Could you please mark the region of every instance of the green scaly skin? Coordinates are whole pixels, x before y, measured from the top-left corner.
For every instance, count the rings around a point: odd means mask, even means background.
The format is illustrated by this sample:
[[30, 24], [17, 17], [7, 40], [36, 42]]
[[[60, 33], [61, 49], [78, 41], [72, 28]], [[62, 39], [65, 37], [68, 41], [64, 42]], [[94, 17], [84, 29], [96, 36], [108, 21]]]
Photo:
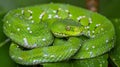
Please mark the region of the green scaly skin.
[[[56, 62], [66, 60], [70, 58], [72, 56], [77, 52], [81, 45], [80, 43], [82, 43], [80, 39], [75, 37], [70, 37], [68, 41], [67, 41], [63, 44], [59, 46], [59, 45], [47, 47], [38, 48], [30, 50], [25, 51], [21, 49], [20, 49], [18, 45], [14, 43], [11, 44], [10, 49], [10, 55], [12, 59], [16, 62], [20, 64], [28, 65], [32, 65], [37, 64], [48, 62]], [[16, 51], [18, 52], [15, 52]]]
[[108, 60], [108, 55], [106, 54], [104, 55], [93, 58], [80, 60], [73, 60], [60, 62], [52, 63], [46, 63], [42, 64], [43, 66], [44, 67], [108, 67], [108, 63], [107, 58]]
[[[61, 20], [56, 21], [52, 24], [51, 29], [55, 36], [58, 37], [60, 36], [61, 38], [62, 35], [67, 37], [72, 36], [79, 36], [83, 35], [89, 37], [89, 38], [85, 43], [84, 41], [83, 45], [79, 51], [73, 58], [74, 59], [81, 59], [95, 57], [104, 53], [108, 51], [113, 47], [114, 47], [114, 38], [115, 34], [114, 32], [114, 28], [111, 22], [104, 17], [98, 14], [94, 13], [92, 14], [91, 12], [91, 21], [89, 21], [87, 23], [87, 19], [89, 20], [89, 18], [84, 19], [81, 19], [80, 24], [74, 21], [69, 19]], [[69, 27], [69, 31], [68, 28], [65, 27]], [[85, 22], [85, 24], [82, 23]], [[96, 20], [97, 19], [99, 20]]]
[[108, 60], [108, 56], [109, 55], [105, 54], [104, 55], [93, 58], [86, 59], [78, 60], [74, 60], [73, 63], [72, 61], [73, 67], [108, 67], [108, 63], [107, 58]]
[[[17, 62], [17, 63], [22, 64], [29, 65], [42, 63], [47, 62], [53, 62], [60, 61], [68, 59], [72, 56], [72, 59], [81, 59], [95, 57], [104, 53], [110, 50], [114, 45], [114, 37], [115, 35], [114, 28], [111, 22], [106, 18], [96, 13], [91, 12], [78, 7], [73, 6], [69, 5], [61, 4], [44, 4], [46, 5], [41, 5], [28, 7], [15, 9], [16, 10], [11, 10], [4, 18], [4, 32], [14, 43], [11, 44], [10, 49], [10, 54], [11, 58]], [[59, 46], [54, 46], [55, 44], [53, 43], [54, 39], [54, 37], [57, 38], [70, 37], [71, 41], [68, 40], [68, 41], [64, 43], [68, 45], [65, 45], [63, 44]], [[78, 40], [82, 38], [73, 38], [73, 41], [71, 37], [71, 36], [80, 37], [78, 36], [83, 36], [83, 35], [89, 38], [82, 44], [80, 51], [79, 48], [81, 42]], [[46, 57], [45, 53], [58, 55], [54, 58]], [[32, 50], [25, 51], [20, 49], [17, 45], [17, 44], [26, 48], [30, 49]], [[57, 58], [57, 56], [62, 56], [62, 58]], [[74, 52], [70, 52], [71, 49], [76, 49], [72, 51]], [[78, 49], [79, 51], [80, 52], [75, 53]], [[51, 45], [54, 44], [53, 46], [48, 46]], [[35, 48], [33, 49], [30, 48]], [[61, 51], [56, 51], [59, 50]]]

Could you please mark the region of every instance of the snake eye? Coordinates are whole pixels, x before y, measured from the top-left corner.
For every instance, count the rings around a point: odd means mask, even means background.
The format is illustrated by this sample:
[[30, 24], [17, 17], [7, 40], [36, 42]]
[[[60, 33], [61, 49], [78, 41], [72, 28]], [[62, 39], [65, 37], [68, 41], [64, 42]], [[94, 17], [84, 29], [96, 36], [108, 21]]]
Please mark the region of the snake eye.
[[71, 27], [70, 26], [66, 26], [66, 31], [70, 31]]
[[21, 10], [22, 16], [21, 14], [22, 19], [24, 19], [31, 20], [32, 18], [32, 12], [33, 14], [32, 10], [28, 10], [30, 9], [26, 10], [28, 9], [23, 9]]

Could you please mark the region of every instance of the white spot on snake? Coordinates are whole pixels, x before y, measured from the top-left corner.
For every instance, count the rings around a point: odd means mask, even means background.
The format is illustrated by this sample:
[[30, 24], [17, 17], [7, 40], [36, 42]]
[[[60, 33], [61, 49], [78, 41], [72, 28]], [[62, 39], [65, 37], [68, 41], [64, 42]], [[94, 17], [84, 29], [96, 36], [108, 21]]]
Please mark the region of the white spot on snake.
[[96, 27], [100, 26], [102, 24], [96, 24]]
[[29, 31], [29, 33], [32, 33], [32, 31]]
[[27, 30], [30, 30], [30, 27], [27, 27]]
[[53, 13], [57, 13], [57, 11], [55, 10], [53, 10]]
[[92, 48], [95, 48], [95, 46], [92, 46]]
[[8, 23], [8, 21], [5, 22]]
[[105, 29], [101, 28], [101, 32], [102, 31]]
[[36, 47], [37, 45], [38, 44], [33, 44], [33, 47]]
[[85, 28], [89, 29], [91, 27], [88, 26]]
[[40, 61], [36, 60], [33, 60], [33, 63], [38, 63]]
[[39, 17], [39, 19], [43, 19], [42, 18], [45, 13], [46, 12], [42, 12]]
[[89, 19], [89, 23], [92, 23], [92, 19], [90, 17]]
[[57, 15], [55, 15], [54, 18], [59, 18], [59, 16]]
[[32, 20], [31, 23], [34, 23], [34, 20]]
[[92, 38], [95, 38], [95, 35], [92, 35]]
[[89, 52], [89, 53], [92, 58], [93, 54], [92, 56], [93, 52]]
[[20, 28], [17, 28], [17, 31], [20, 31]]
[[23, 58], [19, 57], [18, 58], [18, 59], [23, 60]]
[[93, 52], [89, 52], [91, 56], [92, 53]]
[[76, 19], [79, 21], [81, 19], [87, 17], [85, 16], [80, 16]]
[[13, 35], [13, 33], [10, 33], [10, 35]]
[[90, 35], [90, 31], [87, 31], [88, 35]]
[[110, 42], [108, 41], [110, 40], [106, 40], [106, 43]]
[[65, 12], [69, 12], [69, 10], [65, 10]]
[[49, 55], [45, 54], [43, 55], [46, 57]]
[[52, 15], [50, 13], [48, 16], [48, 19], [51, 19], [52, 17]]
[[46, 41], [45, 37], [44, 39], [43, 37], [42, 41]]
[[62, 10], [62, 8], [58, 8], [58, 10]]
[[69, 14], [69, 17], [72, 17], [72, 14]]
[[13, 58], [15, 58], [15, 56], [10, 56]]
[[86, 25], [85, 28], [86, 29], [87, 29]]
[[79, 21], [82, 17], [83, 16], [80, 16], [76, 19]]
[[11, 24], [8, 24], [8, 26], [11, 26]]
[[17, 47], [18, 48], [19, 48], [18, 44]]
[[27, 38], [23, 38], [24, 44], [26, 47], [28, 44]]
[[103, 67], [101, 63], [100, 66], [101, 67]]
[[50, 57], [55, 57], [55, 55], [51, 55]]
[[87, 46], [86, 50], [90, 49], [88, 48]]
[[81, 44], [80, 45], [81, 47]]
[[24, 10], [21, 10], [21, 14], [24, 14]]
[[82, 18], [85, 18], [87, 16], [82, 16]]
[[30, 10], [27, 11], [32, 14], [33, 12]]
[[94, 29], [92, 32], [93, 33], [95, 33]]
[[33, 17], [31, 16], [27, 19], [31, 20]]

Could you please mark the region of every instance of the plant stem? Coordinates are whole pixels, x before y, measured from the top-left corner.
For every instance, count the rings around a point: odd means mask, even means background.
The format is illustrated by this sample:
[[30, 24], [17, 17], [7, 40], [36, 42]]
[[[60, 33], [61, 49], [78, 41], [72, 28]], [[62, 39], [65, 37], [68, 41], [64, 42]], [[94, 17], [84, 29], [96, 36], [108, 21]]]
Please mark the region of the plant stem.
[[99, 3], [97, 2], [100, 0], [86, 0], [86, 7], [89, 11], [90, 10], [94, 12], [98, 12], [98, 7]]
[[10, 41], [9, 37], [8, 39], [7, 39], [1, 43], [0, 42], [0, 47], [4, 45]]

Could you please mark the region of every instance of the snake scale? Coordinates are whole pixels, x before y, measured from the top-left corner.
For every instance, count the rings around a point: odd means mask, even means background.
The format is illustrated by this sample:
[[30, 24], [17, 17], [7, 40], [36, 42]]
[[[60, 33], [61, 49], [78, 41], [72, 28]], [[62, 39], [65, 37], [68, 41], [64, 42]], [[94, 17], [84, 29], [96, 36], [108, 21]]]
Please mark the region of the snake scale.
[[57, 62], [72, 59], [82, 59], [95, 57], [103, 54], [107, 52], [113, 47], [114, 47], [114, 43], [115, 35], [114, 28], [112, 24], [108, 19], [101, 15], [97, 13], [94, 13], [90, 11], [86, 10], [82, 8], [66, 4], [44, 4], [42, 5], [30, 6], [28, 7], [20, 8], [9, 11], [5, 16], [3, 20], [4, 22], [3, 28], [4, 32], [8, 38], [9, 37], [12, 41], [9, 51], [10, 55], [11, 58], [17, 63], [25, 65], [31, 65], [44, 63], [53, 62]]

